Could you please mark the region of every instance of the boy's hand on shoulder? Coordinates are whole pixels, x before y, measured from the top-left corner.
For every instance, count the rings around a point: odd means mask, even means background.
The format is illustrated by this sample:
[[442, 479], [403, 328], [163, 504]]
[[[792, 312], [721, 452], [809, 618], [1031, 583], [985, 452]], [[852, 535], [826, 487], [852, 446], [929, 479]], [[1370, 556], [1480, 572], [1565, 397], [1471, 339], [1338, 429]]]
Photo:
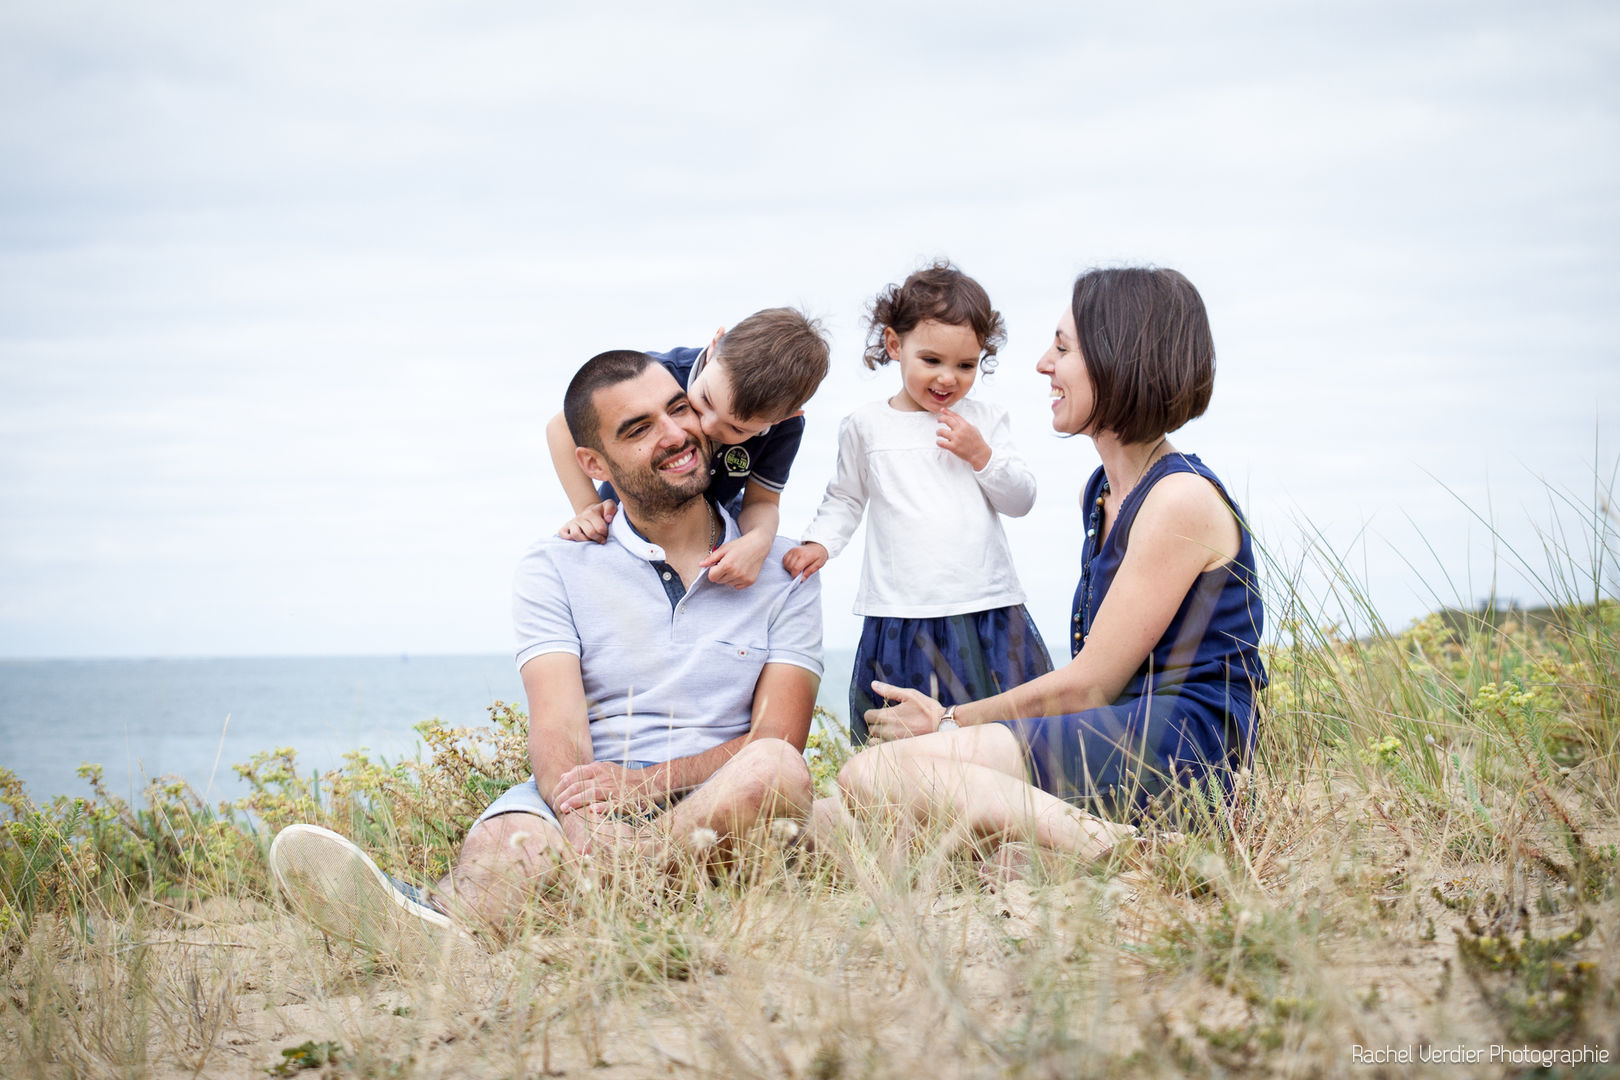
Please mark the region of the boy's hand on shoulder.
[[809, 541], [800, 544], [789, 550], [783, 558], [784, 568], [795, 578], [807, 578], [821, 569], [829, 559], [828, 550], [819, 542]]
[[772, 536], [745, 533], [735, 539], [717, 547], [700, 565], [709, 568], [709, 578], [713, 583], [741, 589], [753, 585], [758, 578], [771, 545]]
[[988, 464], [992, 455], [991, 449], [976, 426], [950, 409], [944, 409], [939, 413], [940, 423], [937, 433], [937, 445], [965, 461], [977, 472], [983, 470]]
[[603, 544], [609, 537], [609, 525], [617, 511], [618, 505], [615, 500], [609, 499], [589, 506], [559, 529], [557, 535], [562, 538], [574, 541], [591, 541]]

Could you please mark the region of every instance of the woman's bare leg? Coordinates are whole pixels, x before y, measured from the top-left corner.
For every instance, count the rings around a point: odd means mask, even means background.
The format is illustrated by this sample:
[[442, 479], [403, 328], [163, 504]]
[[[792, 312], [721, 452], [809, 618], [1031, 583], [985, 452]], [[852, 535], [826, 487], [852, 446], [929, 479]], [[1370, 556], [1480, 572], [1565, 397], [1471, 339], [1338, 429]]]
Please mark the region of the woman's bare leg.
[[1022, 751], [1015, 736], [1002, 725], [984, 725], [880, 745], [862, 752], [845, 765], [838, 779], [847, 806], [859, 818], [870, 820], [898, 817], [901, 827], [941, 830], [944, 848], [952, 850], [977, 841], [1026, 840], [1051, 851], [1093, 859], [1107, 853], [1120, 839], [1134, 834], [1132, 827], [1106, 822], [1029, 784]]

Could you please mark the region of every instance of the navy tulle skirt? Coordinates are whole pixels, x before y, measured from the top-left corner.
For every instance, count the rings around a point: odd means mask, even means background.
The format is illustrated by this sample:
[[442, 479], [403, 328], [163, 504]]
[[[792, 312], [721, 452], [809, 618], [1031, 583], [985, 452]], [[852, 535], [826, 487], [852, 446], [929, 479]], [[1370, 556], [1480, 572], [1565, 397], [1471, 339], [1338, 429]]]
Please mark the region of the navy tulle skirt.
[[1041, 637], [1023, 604], [991, 610], [927, 619], [867, 616], [855, 659], [849, 696], [851, 741], [858, 746], [869, 741], [864, 712], [886, 704], [874, 696], [869, 685], [875, 680], [923, 691], [947, 706], [992, 696], [1052, 670], [1052, 662]]

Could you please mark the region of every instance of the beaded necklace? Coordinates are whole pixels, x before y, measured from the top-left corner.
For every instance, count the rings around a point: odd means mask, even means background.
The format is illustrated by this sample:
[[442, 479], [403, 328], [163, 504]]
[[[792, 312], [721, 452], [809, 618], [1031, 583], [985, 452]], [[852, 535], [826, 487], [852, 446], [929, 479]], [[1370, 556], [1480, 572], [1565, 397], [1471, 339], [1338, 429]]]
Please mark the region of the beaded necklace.
[[1090, 629], [1094, 577], [1091, 564], [1099, 553], [1102, 541], [1100, 536], [1104, 502], [1111, 489], [1105, 476], [1101, 491], [1089, 512], [1087, 524], [1087, 550], [1082, 574], [1084, 581], [1080, 608], [1073, 615], [1071, 656], [1078, 654], [1083, 646]]
[[[1077, 655], [1090, 631], [1094, 582], [1091, 564], [1100, 552], [1102, 542], [1101, 529], [1105, 500], [1111, 492], [1110, 483], [1105, 473], [1100, 491], [1089, 513], [1087, 527], [1088, 551], [1082, 573], [1084, 585], [1080, 610], [1073, 614], [1071, 655]], [[1153, 456], [1167, 440], [1162, 437], [1153, 448], [1136, 481], [1126, 493], [1126, 498], [1139, 485], [1153, 465], [1160, 459]]]

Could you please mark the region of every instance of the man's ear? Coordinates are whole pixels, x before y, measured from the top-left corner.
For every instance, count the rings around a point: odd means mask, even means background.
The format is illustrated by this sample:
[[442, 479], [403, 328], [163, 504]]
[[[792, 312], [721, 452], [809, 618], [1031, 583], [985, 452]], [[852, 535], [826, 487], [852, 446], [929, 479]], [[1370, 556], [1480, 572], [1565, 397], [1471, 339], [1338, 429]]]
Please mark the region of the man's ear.
[[612, 480], [607, 471], [604, 457], [601, 452], [589, 447], [579, 446], [575, 448], [576, 460], [582, 470], [591, 479], [599, 482]]

